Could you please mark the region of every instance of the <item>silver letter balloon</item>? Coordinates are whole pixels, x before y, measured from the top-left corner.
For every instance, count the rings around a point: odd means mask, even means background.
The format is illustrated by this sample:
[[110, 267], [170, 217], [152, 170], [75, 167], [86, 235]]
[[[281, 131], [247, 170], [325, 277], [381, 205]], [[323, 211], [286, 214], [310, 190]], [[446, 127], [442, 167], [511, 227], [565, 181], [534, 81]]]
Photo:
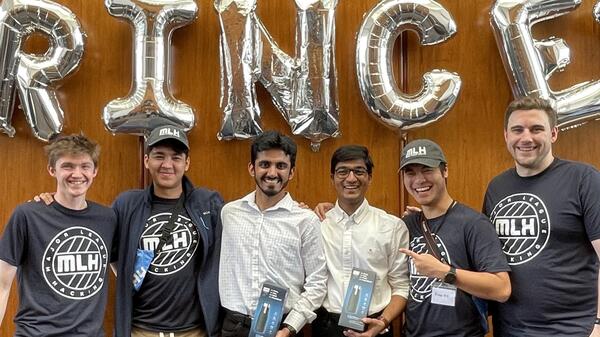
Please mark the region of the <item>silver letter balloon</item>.
[[358, 33], [356, 53], [357, 73], [360, 90], [363, 100], [376, 119], [392, 129], [403, 132], [410, 129], [421, 127], [436, 121], [447, 113], [453, 106], [459, 94], [461, 86], [461, 78], [455, 73], [435, 69], [423, 75], [424, 86], [417, 95], [410, 96], [400, 91], [395, 81], [391, 62], [394, 43], [401, 32], [409, 29], [416, 30], [420, 37], [421, 45], [432, 45], [440, 43], [451, 37], [456, 31], [456, 25], [450, 13], [435, 1], [425, 0], [382, 0], [365, 17]]
[[[0, 91], [0, 130], [12, 137], [16, 133], [11, 123], [15, 100], [15, 90], [18, 91], [23, 111], [35, 137], [45, 142], [62, 132], [64, 115], [55, 92], [58, 80], [62, 79], [76, 69], [81, 59], [84, 48], [84, 35], [75, 16], [68, 8], [47, 0], [4, 0], [0, 8], [0, 39], [2, 46], [0, 53], [0, 70], [1, 74]], [[32, 55], [22, 52], [20, 49], [25, 38], [34, 31], [42, 32], [49, 37], [49, 50], [43, 55]]]
[[600, 81], [580, 83], [561, 91], [552, 91], [547, 81], [555, 71], [564, 69], [570, 63], [570, 51], [566, 43], [561, 38], [551, 38], [539, 41], [532, 37], [531, 28], [534, 24], [563, 15], [573, 10], [580, 5], [581, 0], [555, 0], [551, 1], [533, 0], [498, 0], [494, 5], [491, 11], [491, 20], [496, 39], [514, 97], [532, 96], [547, 99], [556, 109], [558, 116], [558, 126], [564, 129], [576, 127], [588, 121], [600, 117]]
[[193, 109], [189, 105], [175, 99], [170, 93], [169, 84], [171, 67], [170, 62], [170, 41], [173, 30], [188, 24], [195, 19], [198, 11], [195, 1], [191, 0], [106, 0], [105, 5], [112, 16], [124, 18], [128, 20], [133, 27], [134, 32], [133, 37], [133, 85], [128, 97], [115, 99], [107, 104], [104, 109], [103, 116], [104, 123], [109, 132], [143, 135], [159, 125], [172, 124], [179, 126], [187, 131], [193, 127], [195, 118]]
[[274, 104], [288, 123], [294, 135], [300, 135], [310, 139], [312, 150], [317, 151], [322, 140], [339, 135], [338, 109], [334, 47], [335, 43], [335, 10], [338, 0], [296, 0], [296, 57], [290, 57], [280, 49], [256, 15], [256, 0], [215, 0], [214, 4], [219, 16], [221, 31], [220, 47], [221, 65], [221, 106], [223, 114], [221, 128], [217, 136], [219, 140], [241, 139], [250, 138], [262, 133], [261, 112], [256, 96], [255, 82], [260, 81], [271, 95]]

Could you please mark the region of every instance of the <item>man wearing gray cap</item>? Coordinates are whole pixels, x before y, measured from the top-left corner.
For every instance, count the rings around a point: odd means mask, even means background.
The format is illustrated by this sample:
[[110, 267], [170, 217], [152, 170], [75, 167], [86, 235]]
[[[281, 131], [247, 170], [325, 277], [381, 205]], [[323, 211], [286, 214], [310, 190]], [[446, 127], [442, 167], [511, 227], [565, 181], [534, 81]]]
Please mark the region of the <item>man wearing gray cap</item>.
[[142, 337], [153, 336], [193, 337], [216, 336], [220, 333], [219, 314], [218, 271], [221, 231], [220, 211], [223, 201], [218, 193], [201, 188], [195, 188], [185, 174], [190, 164], [188, 139], [184, 131], [175, 126], [168, 125], [155, 128], [148, 137], [144, 164], [152, 179], [152, 184], [143, 190], [130, 190], [119, 195], [113, 205], [118, 218], [119, 232], [115, 333], [117, 337], [138, 336]]
[[507, 300], [511, 291], [508, 273], [510, 269], [500, 247], [500, 243], [488, 219], [482, 214], [454, 200], [449, 194], [446, 183], [448, 176], [447, 162], [441, 148], [431, 140], [422, 139], [411, 142], [404, 147], [401, 159], [401, 169], [405, 187], [421, 208], [421, 212], [409, 214], [404, 219], [410, 233], [410, 250], [400, 249], [409, 256], [410, 286], [404, 331], [406, 336], [484, 336], [486, 330], [484, 326], [487, 316], [479, 298], [503, 302]]

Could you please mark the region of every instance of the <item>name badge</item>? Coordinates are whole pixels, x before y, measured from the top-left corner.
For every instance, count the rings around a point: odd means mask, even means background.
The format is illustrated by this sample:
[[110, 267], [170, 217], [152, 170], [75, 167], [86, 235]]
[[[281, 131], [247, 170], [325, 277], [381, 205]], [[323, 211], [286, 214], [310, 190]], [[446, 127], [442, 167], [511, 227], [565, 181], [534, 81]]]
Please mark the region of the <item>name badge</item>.
[[455, 286], [441, 282], [433, 282], [432, 288], [431, 303], [441, 305], [453, 307], [455, 306], [455, 302], [457, 289]]

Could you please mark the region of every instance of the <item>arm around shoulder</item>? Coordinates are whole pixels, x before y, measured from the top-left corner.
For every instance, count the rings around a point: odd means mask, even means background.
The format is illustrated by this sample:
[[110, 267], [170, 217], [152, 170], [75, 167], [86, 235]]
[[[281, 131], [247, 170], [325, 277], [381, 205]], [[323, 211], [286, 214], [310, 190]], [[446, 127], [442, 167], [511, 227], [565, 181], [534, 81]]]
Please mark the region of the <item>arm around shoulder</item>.
[[463, 290], [471, 294], [480, 298], [500, 302], [504, 302], [508, 300], [512, 291], [509, 274], [510, 268], [508, 264], [496, 232], [490, 220], [481, 213], [476, 212], [471, 220], [468, 221], [469, 227], [466, 236], [466, 241], [468, 252], [472, 264], [468, 269], [470, 270], [457, 269], [457, 280], [456, 285]]

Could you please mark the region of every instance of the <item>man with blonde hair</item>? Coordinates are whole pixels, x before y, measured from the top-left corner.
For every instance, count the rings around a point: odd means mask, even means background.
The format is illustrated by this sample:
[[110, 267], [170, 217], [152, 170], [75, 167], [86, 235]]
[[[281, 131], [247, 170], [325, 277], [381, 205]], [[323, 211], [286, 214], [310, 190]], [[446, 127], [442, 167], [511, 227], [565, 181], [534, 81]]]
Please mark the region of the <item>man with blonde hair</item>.
[[56, 179], [57, 185], [53, 203], [49, 205], [40, 202], [21, 204], [15, 209], [6, 226], [0, 242], [0, 319], [4, 316], [13, 278], [18, 274], [19, 309], [15, 318], [16, 336], [104, 336], [102, 325], [107, 298], [108, 284], [106, 275], [116, 222], [115, 214], [111, 209], [86, 199], [86, 194], [96, 175], [100, 150], [98, 144], [81, 135], [72, 135], [58, 138], [45, 148], [48, 158], [48, 173]]

